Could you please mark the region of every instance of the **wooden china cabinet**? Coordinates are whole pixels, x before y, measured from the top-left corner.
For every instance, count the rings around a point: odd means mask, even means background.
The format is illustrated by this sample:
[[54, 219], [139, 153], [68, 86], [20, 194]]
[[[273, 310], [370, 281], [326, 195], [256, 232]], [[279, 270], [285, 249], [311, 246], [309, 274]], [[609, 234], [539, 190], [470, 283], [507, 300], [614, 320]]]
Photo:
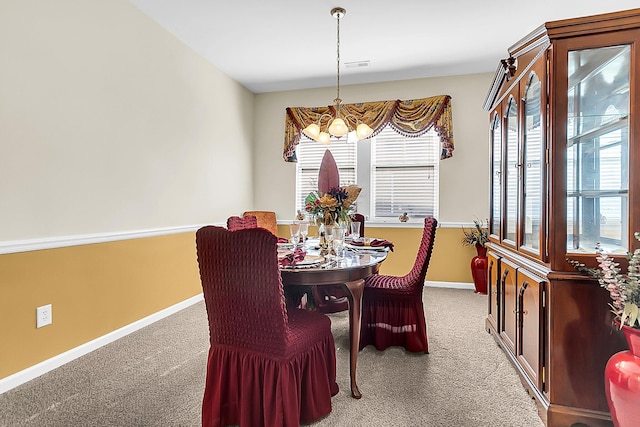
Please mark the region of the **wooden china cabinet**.
[[490, 241], [488, 245], [489, 285], [487, 327], [518, 370], [524, 385], [537, 402], [541, 417], [548, 426], [611, 426], [604, 388], [604, 366], [611, 355], [626, 348], [622, 334], [612, 328], [608, 292], [595, 281], [575, 271], [565, 259], [570, 258], [595, 267], [595, 246], [598, 242], [624, 265], [626, 252], [638, 247], [632, 232], [640, 230], [640, 8], [607, 14], [545, 23], [508, 49], [509, 57], [501, 61], [483, 107], [490, 112], [491, 184]]

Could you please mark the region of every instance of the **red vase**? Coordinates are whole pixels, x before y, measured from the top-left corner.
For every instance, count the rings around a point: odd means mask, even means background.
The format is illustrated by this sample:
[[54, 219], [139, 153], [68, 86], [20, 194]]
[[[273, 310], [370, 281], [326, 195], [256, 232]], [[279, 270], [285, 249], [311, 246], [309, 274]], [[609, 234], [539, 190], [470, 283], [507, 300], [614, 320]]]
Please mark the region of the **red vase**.
[[640, 330], [624, 326], [622, 329], [630, 349], [614, 354], [609, 360], [605, 368], [605, 388], [608, 404], [613, 422], [616, 427], [625, 427], [638, 426], [640, 422]]
[[471, 263], [471, 270], [475, 288], [475, 292], [482, 294], [487, 294], [487, 285], [488, 267], [488, 263], [486, 255], [486, 247], [480, 245], [476, 245], [477, 255], [472, 258]]

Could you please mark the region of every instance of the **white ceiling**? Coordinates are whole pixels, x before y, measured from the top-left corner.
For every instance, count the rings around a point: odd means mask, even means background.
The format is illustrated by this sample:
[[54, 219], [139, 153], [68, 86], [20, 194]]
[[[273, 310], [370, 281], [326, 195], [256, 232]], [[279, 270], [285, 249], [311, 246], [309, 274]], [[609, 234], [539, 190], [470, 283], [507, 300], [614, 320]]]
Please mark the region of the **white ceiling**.
[[[344, 7], [348, 13], [340, 20], [341, 85], [474, 73], [494, 72], [500, 59], [506, 57], [508, 48], [544, 22], [640, 7], [640, 0], [401, 0], [394, 1], [370, 0], [129, 0], [134, 5], [225, 73], [255, 93], [336, 86], [336, 20], [329, 14], [332, 7]], [[346, 63], [369, 60], [367, 68], [345, 68]]]

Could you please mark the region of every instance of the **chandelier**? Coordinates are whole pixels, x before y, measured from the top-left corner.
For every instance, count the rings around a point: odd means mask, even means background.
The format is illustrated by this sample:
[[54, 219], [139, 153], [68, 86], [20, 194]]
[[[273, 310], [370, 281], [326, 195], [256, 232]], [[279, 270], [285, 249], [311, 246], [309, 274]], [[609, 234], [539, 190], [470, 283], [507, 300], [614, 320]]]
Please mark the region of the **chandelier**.
[[[307, 126], [303, 131], [305, 135], [314, 140], [324, 144], [329, 145], [331, 136], [338, 138], [347, 135], [348, 141], [356, 141], [367, 138], [373, 134], [373, 130], [366, 123], [357, 123], [360, 121], [352, 114], [341, 115], [340, 82], [340, 20], [346, 13], [346, 9], [339, 7], [331, 9], [330, 14], [337, 20], [337, 97], [334, 99], [336, 115], [334, 117], [327, 113], [321, 115], [318, 119], [317, 123], [313, 123]], [[326, 131], [321, 130], [321, 122], [327, 118]], [[350, 120], [357, 124], [356, 128], [351, 127], [349, 122]]]

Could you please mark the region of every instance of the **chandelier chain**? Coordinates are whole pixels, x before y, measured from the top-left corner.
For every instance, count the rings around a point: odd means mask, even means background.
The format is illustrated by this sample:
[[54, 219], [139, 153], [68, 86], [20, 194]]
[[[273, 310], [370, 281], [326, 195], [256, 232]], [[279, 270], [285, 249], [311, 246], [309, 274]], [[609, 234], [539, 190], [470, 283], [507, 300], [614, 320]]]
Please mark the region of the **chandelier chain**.
[[341, 14], [337, 12], [336, 16], [337, 24], [337, 96], [335, 100], [337, 107], [337, 113], [339, 117], [340, 101], [341, 103], [340, 94], [340, 18]]

